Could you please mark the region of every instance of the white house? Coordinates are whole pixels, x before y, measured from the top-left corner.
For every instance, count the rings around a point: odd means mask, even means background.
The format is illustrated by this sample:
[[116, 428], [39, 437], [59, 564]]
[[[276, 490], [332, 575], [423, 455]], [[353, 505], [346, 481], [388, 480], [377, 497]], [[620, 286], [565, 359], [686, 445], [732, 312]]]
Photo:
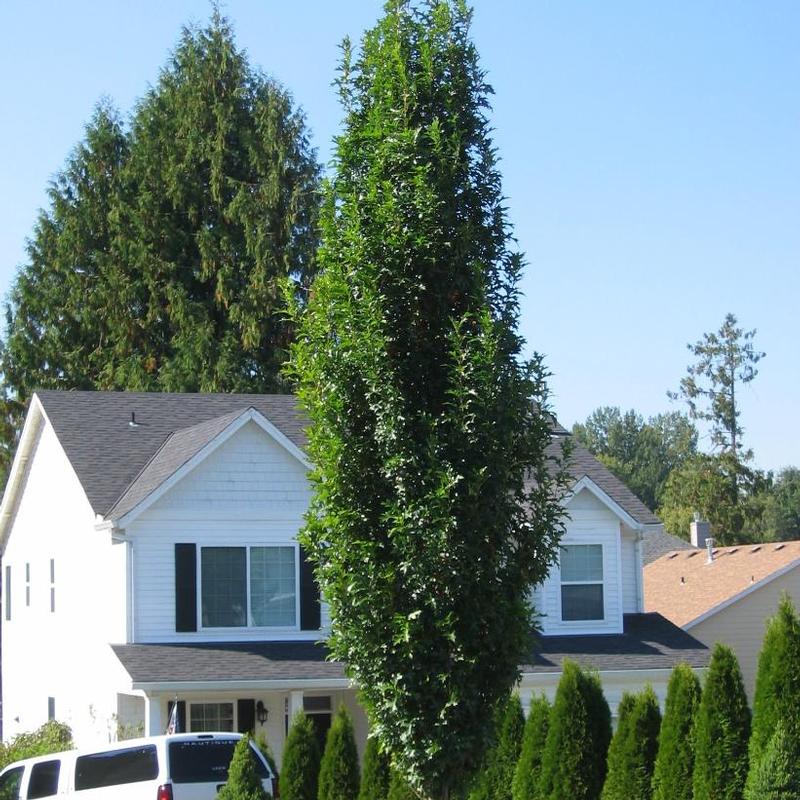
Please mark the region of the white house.
[[[362, 745], [367, 725], [341, 664], [325, 660], [326, 610], [296, 537], [309, 501], [303, 422], [292, 397], [273, 395], [216, 395], [41, 391], [33, 397], [0, 511], [3, 576], [2, 662], [4, 738], [8, 738], [55, 718], [69, 723], [80, 746], [137, 731], [157, 733], [164, 731], [172, 701], [177, 700], [183, 730], [263, 729], [279, 759], [290, 717], [304, 707], [323, 736], [338, 703], [350, 706]], [[598, 668], [613, 709], [622, 691], [650, 683], [663, 698], [670, 669], [680, 660], [702, 669], [708, 662], [708, 649], [659, 614], [643, 614], [642, 543], [660, 532], [659, 522], [626, 487], [586, 451], [576, 447], [571, 468], [575, 481], [566, 503], [570, 516], [558, 566], [531, 595], [542, 616], [538, 647], [521, 669], [520, 691], [525, 704], [533, 692], [554, 693], [565, 657]]]

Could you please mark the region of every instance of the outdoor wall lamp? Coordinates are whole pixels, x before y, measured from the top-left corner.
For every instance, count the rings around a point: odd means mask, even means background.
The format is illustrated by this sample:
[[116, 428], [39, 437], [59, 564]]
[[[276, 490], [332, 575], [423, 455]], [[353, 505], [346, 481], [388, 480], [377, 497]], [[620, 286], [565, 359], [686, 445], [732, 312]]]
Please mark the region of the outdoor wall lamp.
[[258, 700], [255, 707], [256, 715], [258, 721], [261, 725], [265, 724], [268, 718], [268, 709], [264, 705], [263, 700]]

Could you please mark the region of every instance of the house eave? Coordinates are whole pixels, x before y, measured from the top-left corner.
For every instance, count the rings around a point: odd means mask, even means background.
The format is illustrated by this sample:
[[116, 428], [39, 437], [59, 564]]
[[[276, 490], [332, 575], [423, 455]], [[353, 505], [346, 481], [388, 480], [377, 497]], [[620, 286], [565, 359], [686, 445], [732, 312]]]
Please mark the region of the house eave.
[[131, 688], [151, 694], [160, 693], [189, 692], [214, 692], [250, 690], [321, 690], [325, 689], [336, 690], [354, 688], [355, 684], [350, 679], [344, 678], [333, 678], [329, 679], [278, 679], [222, 681], [217, 680], [205, 681], [185, 681], [131, 682]]

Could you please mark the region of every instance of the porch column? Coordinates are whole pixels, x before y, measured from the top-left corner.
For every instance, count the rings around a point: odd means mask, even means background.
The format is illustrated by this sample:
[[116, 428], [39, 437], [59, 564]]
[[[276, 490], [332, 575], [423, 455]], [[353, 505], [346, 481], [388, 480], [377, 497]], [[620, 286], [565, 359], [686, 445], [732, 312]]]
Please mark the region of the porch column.
[[145, 735], [159, 735], [164, 733], [165, 726], [162, 720], [161, 697], [145, 696]]
[[303, 690], [294, 690], [289, 693], [289, 725], [291, 726], [293, 719], [298, 712], [303, 710]]

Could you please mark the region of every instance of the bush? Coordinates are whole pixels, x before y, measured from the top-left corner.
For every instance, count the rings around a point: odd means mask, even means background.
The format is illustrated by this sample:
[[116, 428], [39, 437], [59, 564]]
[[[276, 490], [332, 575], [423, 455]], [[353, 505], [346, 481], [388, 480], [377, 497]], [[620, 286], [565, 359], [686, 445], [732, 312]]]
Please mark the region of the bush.
[[514, 774], [512, 785], [512, 800], [535, 800], [538, 796], [538, 785], [541, 775], [542, 758], [548, 730], [551, 708], [547, 699], [543, 695], [532, 699], [529, 713], [524, 730], [520, 756]]
[[653, 779], [653, 800], [692, 800], [694, 759], [693, 728], [701, 693], [699, 680], [688, 664], [680, 664], [674, 669], [669, 682]]
[[388, 800], [420, 800], [420, 796], [413, 790], [406, 779], [396, 770], [392, 770], [389, 785], [388, 796]]
[[787, 732], [787, 727], [781, 720], [777, 725], [773, 735], [759, 759], [751, 768], [744, 797], [748, 800], [796, 800], [800, 795], [800, 750], [797, 739]]
[[695, 762], [693, 778], [694, 800], [742, 800], [747, 773], [750, 715], [738, 662], [731, 648], [719, 643], [714, 647], [697, 714], [695, 729]]
[[250, 738], [248, 734], [240, 739], [235, 748], [229, 769], [228, 780], [217, 793], [217, 800], [267, 800], [268, 796], [257, 773], [254, 758], [250, 748]]
[[611, 733], [610, 712], [597, 675], [583, 671], [573, 662], [566, 659], [557, 691], [542, 761], [542, 772], [539, 787], [540, 800], [596, 800], [600, 797], [606, 773], [606, 759]]
[[302, 712], [298, 712], [293, 721], [287, 737], [283, 758], [280, 784], [281, 800], [317, 800], [320, 763], [320, 756], [314, 728], [310, 719]]
[[72, 749], [73, 745], [71, 729], [65, 724], [51, 719], [35, 731], [20, 734], [7, 743], [0, 744], [0, 768], [12, 762], [31, 757]]
[[389, 791], [390, 775], [389, 757], [381, 748], [379, 741], [374, 736], [367, 739], [365, 751], [363, 769], [358, 800], [387, 800]]
[[255, 744], [267, 762], [274, 776], [278, 777], [277, 765], [274, 756], [265, 734], [262, 730], [257, 735], [255, 739]]
[[345, 706], [340, 705], [327, 736], [326, 744], [320, 767], [318, 795], [319, 800], [356, 800], [359, 793], [360, 778], [359, 773], [359, 762], [352, 722]]
[[624, 718], [620, 714], [620, 723], [609, 749], [607, 778], [602, 795], [603, 800], [627, 800], [631, 798], [638, 800], [651, 800], [653, 772], [657, 752], [661, 717], [658, 701], [652, 688], [648, 687], [633, 698], [625, 700]]
[[520, 752], [525, 720], [518, 694], [510, 694], [507, 699], [498, 705], [494, 715], [494, 742], [487, 750], [481, 767], [474, 779], [474, 783], [469, 795], [469, 800], [511, 800], [512, 782]]

